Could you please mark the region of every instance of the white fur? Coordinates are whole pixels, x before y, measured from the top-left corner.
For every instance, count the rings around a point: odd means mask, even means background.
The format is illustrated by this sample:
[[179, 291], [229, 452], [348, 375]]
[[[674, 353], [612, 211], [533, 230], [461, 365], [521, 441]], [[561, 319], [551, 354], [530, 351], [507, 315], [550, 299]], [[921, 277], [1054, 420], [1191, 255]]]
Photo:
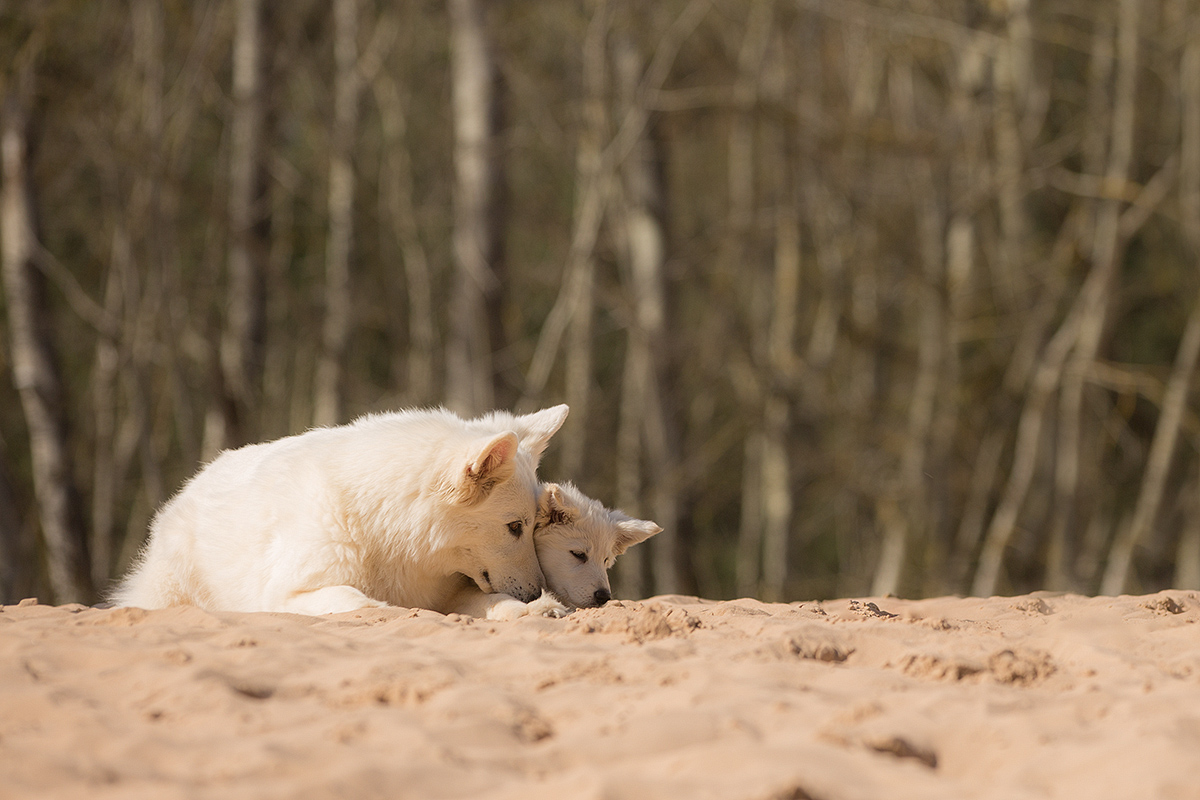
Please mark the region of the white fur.
[[534, 537], [536, 549], [549, 591], [566, 605], [583, 608], [603, 605], [612, 596], [607, 571], [626, 549], [661, 531], [656, 523], [631, 518], [622, 512], [605, 508], [601, 503], [584, 495], [570, 483], [560, 484], [549, 483], [542, 486]]
[[544, 580], [536, 558], [532, 535], [538, 500], [537, 462], [569, 410], [563, 405], [520, 417], [500, 411], [468, 422], [445, 410], [413, 410], [367, 416], [347, 425], [323, 429], [223, 453], [188, 482], [157, 514], [139, 561], [112, 596], [115, 604], [153, 608], [187, 603], [214, 610], [273, 611], [320, 614], [391, 605], [510, 618], [542, 609], [524, 605], [540, 596]]

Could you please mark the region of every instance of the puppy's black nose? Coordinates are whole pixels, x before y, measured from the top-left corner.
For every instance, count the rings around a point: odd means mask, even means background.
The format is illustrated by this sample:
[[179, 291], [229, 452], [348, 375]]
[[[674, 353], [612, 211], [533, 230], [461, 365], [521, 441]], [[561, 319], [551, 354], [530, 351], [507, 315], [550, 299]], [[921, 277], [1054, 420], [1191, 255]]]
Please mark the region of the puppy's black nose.
[[593, 596], [597, 606], [602, 606], [608, 602], [611, 598], [611, 592], [607, 589], [602, 588], [595, 591]]

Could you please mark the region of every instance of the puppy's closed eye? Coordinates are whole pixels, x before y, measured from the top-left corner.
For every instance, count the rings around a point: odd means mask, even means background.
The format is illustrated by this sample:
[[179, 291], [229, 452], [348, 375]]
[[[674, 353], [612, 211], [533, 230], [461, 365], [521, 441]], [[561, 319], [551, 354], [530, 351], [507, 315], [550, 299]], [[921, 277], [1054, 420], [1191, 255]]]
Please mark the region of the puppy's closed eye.
[[581, 563], [586, 563], [588, 560], [588, 556], [586, 552], [574, 550], [570, 553]]

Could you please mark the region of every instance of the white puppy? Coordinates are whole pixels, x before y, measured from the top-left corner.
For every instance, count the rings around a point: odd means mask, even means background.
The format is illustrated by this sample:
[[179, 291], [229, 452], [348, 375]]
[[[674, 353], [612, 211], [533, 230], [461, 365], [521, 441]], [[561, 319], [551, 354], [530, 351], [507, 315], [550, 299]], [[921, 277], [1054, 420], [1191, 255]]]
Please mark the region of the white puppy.
[[156, 516], [137, 564], [111, 597], [116, 604], [154, 608], [187, 603], [214, 610], [271, 611], [323, 614], [391, 604], [505, 619], [536, 612], [556, 616], [563, 607], [541, 596], [544, 580], [536, 556], [532, 533], [538, 498], [537, 464], [549, 441], [567, 416], [568, 406], [561, 405], [521, 417], [499, 411], [468, 422], [445, 410], [413, 410], [366, 416], [354, 422], [225, 452], [200, 471]]
[[607, 509], [599, 502], [584, 495], [570, 483], [559, 484], [549, 483], [542, 486], [534, 535], [534, 542], [549, 591], [567, 605], [584, 608], [602, 606], [612, 597], [607, 571], [618, 556], [631, 546], [641, 542], [662, 530], [656, 523], [631, 518], [620, 511]]

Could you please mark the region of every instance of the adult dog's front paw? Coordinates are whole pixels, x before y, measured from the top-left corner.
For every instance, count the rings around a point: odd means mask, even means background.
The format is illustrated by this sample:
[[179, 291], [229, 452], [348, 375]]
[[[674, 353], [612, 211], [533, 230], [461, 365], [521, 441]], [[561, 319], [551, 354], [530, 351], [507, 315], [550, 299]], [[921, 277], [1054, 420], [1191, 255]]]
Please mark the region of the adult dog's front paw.
[[512, 621], [530, 614], [529, 605], [517, 599], [505, 596], [500, 596], [504, 598], [490, 604], [486, 612], [486, 619], [493, 621]]
[[548, 592], [544, 591], [542, 595], [531, 603], [526, 603], [504, 595], [492, 595], [494, 599], [488, 607], [486, 613], [486, 619], [494, 621], [510, 621], [527, 616], [541, 616], [553, 618], [561, 618], [570, 613], [570, 609], [561, 603]]
[[571, 613], [571, 609], [560, 602], [552, 595], [547, 591], [543, 590], [542, 596], [528, 604], [528, 613], [532, 615], [538, 615], [553, 618], [561, 618], [566, 616]]

